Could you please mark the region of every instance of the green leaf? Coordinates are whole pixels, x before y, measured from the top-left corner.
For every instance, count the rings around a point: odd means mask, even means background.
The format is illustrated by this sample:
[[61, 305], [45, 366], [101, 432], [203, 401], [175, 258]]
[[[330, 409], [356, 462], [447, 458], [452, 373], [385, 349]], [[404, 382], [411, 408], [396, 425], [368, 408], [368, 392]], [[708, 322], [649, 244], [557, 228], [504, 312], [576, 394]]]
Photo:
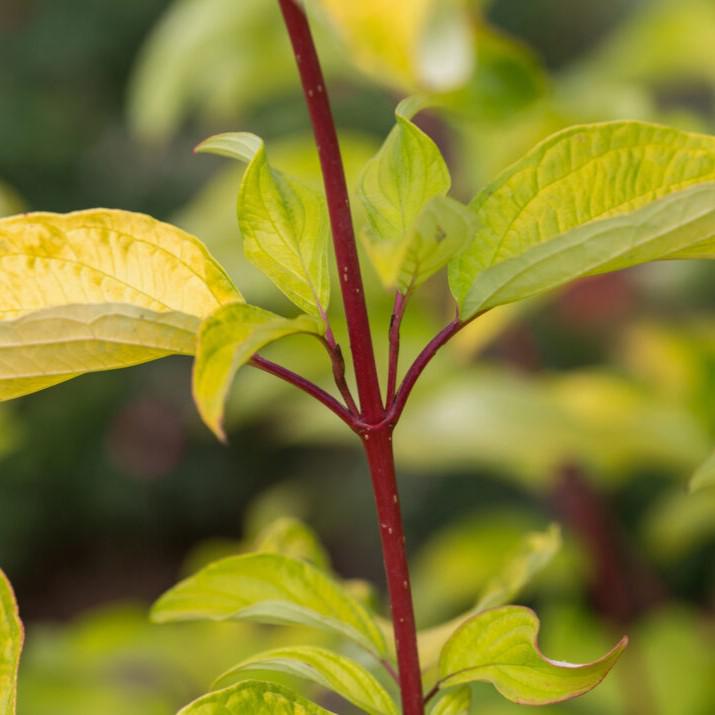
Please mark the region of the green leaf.
[[469, 715], [471, 707], [472, 695], [470, 687], [461, 687], [461, 688], [450, 690], [446, 692], [439, 698], [430, 711], [430, 715]]
[[444, 645], [458, 627], [474, 616], [486, 610], [507, 604], [515, 598], [534, 577], [548, 565], [561, 548], [562, 541], [559, 525], [553, 524], [543, 531], [534, 531], [527, 534], [518, 546], [507, 554], [500, 568], [487, 582], [477, 603], [472, 609], [448, 622], [425, 630], [418, 633], [418, 641], [421, 659], [424, 666], [429, 666], [435, 661]]
[[712, 454], [696, 471], [691, 480], [690, 485], [691, 492], [695, 492], [705, 488], [715, 486], [715, 453]]
[[471, 293], [480, 274], [506, 260], [519, 258], [532, 248], [550, 241], [590, 222], [619, 215], [627, 216], [655, 201], [699, 183], [715, 180], [715, 138], [639, 122], [628, 121], [573, 127], [550, 137], [507, 170], [475, 198], [472, 203], [480, 224], [472, 244], [450, 265], [450, 284], [465, 317], [473, 315], [479, 302]]
[[175, 312], [158, 312], [125, 304], [104, 304], [100, 305], [69, 305], [35, 311], [14, 320], [0, 321], [0, 400], [8, 400], [52, 386], [85, 373], [127, 367], [174, 354], [193, 354], [200, 320], [193, 316]]
[[234, 303], [221, 308], [204, 321], [200, 329], [193, 372], [193, 389], [194, 399], [205, 423], [221, 440], [225, 440], [222, 424], [225, 400], [236, 372], [252, 358], [254, 354], [267, 345], [289, 335], [301, 333], [319, 335], [324, 331], [324, 323], [310, 316], [304, 315], [291, 320], [257, 307], [241, 303]]
[[205, 695], [182, 709], [177, 715], [248, 715], [317, 715], [335, 715], [335, 714], [295, 694], [288, 689], [273, 684], [254, 681], [245, 681], [228, 688]]
[[302, 310], [317, 317], [324, 316], [328, 306], [330, 293], [330, 277], [328, 267], [329, 226], [325, 201], [322, 195], [295, 179], [287, 177], [271, 168], [267, 160], [264, 142], [255, 135], [247, 133], [227, 133], [212, 137], [198, 146], [196, 151], [216, 154], [247, 162], [238, 196], [238, 217], [246, 257], [268, 276], [281, 291]]
[[276, 554], [259, 553], [226, 558], [209, 565], [193, 576], [181, 582], [161, 597], [152, 610], [152, 619], [157, 622], [165, 622], [206, 619], [211, 620], [247, 620], [278, 624], [303, 624], [340, 634], [357, 642], [382, 658], [387, 652], [385, 639], [371, 614], [342, 587], [319, 569], [305, 562]]
[[628, 214], [589, 223], [556, 238], [528, 249], [521, 255], [496, 264], [478, 275], [462, 304], [463, 316], [468, 317], [495, 306], [520, 300], [560, 286], [576, 278], [619, 270], [650, 261], [681, 258], [715, 258], [715, 182], [695, 186], [657, 200]]
[[258, 536], [256, 550], [261, 552], [276, 553], [295, 559], [304, 560], [325, 571], [330, 569], [330, 558], [314, 530], [298, 519], [291, 517], [281, 517], [271, 524]]
[[614, 665], [627, 645], [628, 639], [624, 638], [606, 655], [591, 663], [580, 665], [551, 660], [542, 655], [537, 646], [539, 621], [535, 613], [529, 609], [516, 606], [508, 606], [483, 612], [468, 621], [457, 630], [445, 645], [439, 662], [440, 688], [479, 681], [490, 682], [509, 701], [527, 705], [542, 705], [564, 701], [586, 693], [600, 683]]
[[367, 223], [360, 234], [371, 260], [384, 284], [390, 288], [397, 283], [414, 236], [416, 222], [429, 202], [436, 197], [444, 197], [451, 186], [449, 171], [439, 150], [433, 141], [409, 119], [422, 107], [419, 99], [411, 98], [401, 102], [396, 111], [397, 123], [374, 158], [366, 165], [358, 185], [358, 195], [365, 209]]
[[16, 705], [17, 676], [24, 637], [24, 630], [20, 620], [17, 606], [12, 588], [5, 574], [0, 569], [0, 715], [15, 715]]
[[296, 646], [280, 648], [264, 652], [243, 661], [220, 676], [214, 685], [219, 686], [243, 677], [245, 673], [255, 671], [273, 671], [294, 676], [308, 680], [336, 693], [346, 700], [370, 715], [399, 715], [395, 703], [375, 677], [362, 666], [354, 661], [327, 649], [309, 646]]
[[398, 287], [401, 292], [405, 293], [421, 284], [441, 269], [458, 253], [467, 245], [476, 229], [476, 218], [471, 210], [459, 202], [448, 197], [435, 197], [426, 205], [409, 234], [403, 259], [399, 267]]

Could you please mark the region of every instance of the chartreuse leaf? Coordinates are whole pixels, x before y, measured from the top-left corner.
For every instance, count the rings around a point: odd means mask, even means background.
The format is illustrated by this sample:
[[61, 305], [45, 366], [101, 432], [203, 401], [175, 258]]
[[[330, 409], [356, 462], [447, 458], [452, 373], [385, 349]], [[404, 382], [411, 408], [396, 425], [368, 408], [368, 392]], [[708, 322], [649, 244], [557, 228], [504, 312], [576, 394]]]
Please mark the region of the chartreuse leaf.
[[20, 215], [0, 220], [0, 400], [31, 393], [87, 372], [125, 367], [172, 354], [193, 354], [200, 321], [220, 306], [243, 298], [198, 239], [172, 226], [143, 215], [113, 210], [90, 210], [63, 215], [44, 213]]
[[469, 715], [471, 706], [472, 696], [470, 687], [462, 687], [445, 691], [430, 710], [430, 715]]
[[16, 700], [17, 678], [19, 663], [24, 637], [23, 627], [20, 620], [17, 606], [12, 588], [5, 574], [0, 569], [0, 715], [15, 715], [16, 709]]
[[691, 480], [690, 485], [691, 492], [698, 491], [707, 487], [711, 487], [715, 486], [715, 453], [712, 454], [696, 471]]
[[326, 205], [323, 195], [295, 179], [288, 177], [273, 169], [269, 165], [263, 140], [250, 133], [227, 133], [212, 137], [198, 146], [196, 151], [216, 154], [247, 162], [238, 197], [238, 218], [246, 257], [268, 276], [289, 299], [305, 312], [318, 317], [323, 316], [328, 307], [330, 292], [330, 278], [328, 268], [328, 249], [329, 231]]
[[203, 420], [220, 439], [225, 440], [222, 424], [225, 400], [237, 370], [248, 362], [261, 348], [286, 336], [302, 333], [320, 335], [324, 329], [324, 322], [305, 314], [294, 319], [287, 319], [263, 309], [242, 303], [234, 303], [220, 308], [202, 323], [199, 333], [193, 372], [193, 396]]
[[207, 694], [182, 709], [177, 715], [248, 715], [317, 715], [335, 715], [335, 714], [295, 694], [288, 689], [274, 684], [255, 681], [245, 681], [228, 688]]
[[358, 67], [378, 80], [407, 91], [423, 88], [437, 90], [451, 89], [465, 81], [471, 72], [474, 63], [473, 36], [463, 0], [363, 0], [359, 2], [345, 2], [341, 0], [314, 0], [314, 4], [322, 8], [350, 52], [351, 57]]
[[272, 671], [306, 679], [338, 694], [346, 700], [370, 715], [399, 715], [394, 701], [371, 673], [354, 661], [327, 649], [310, 646], [295, 646], [275, 649], [258, 654], [243, 661], [220, 676], [214, 685], [219, 687], [255, 671]]
[[471, 316], [490, 307], [523, 299], [562, 285], [575, 278], [618, 270], [654, 260], [684, 258], [715, 258], [715, 182], [697, 185], [657, 200], [631, 213], [586, 224], [547, 242], [533, 247], [518, 257], [497, 264], [477, 276], [463, 304], [463, 316]]
[[472, 609], [448, 622], [425, 630], [418, 633], [418, 645], [422, 662], [425, 667], [432, 665], [437, 659], [445, 643], [459, 626], [472, 617], [485, 610], [506, 604], [513, 600], [534, 577], [548, 565], [561, 548], [562, 541], [559, 525], [553, 524], [543, 531], [535, 531], [528, 533], [514, 551], [506, 556], [504, 563], [486, 584], [476, 605]]
[[[361, 236], [369, 256], [384, 284], [390, 288], [408, 277], [401, 273], [412, 242], [421, 240], [415, 233], [416, 222], [429, 202], [436, 197], [444, 197], [450, 188], [451, 180], [447, 166], [436, 144], [411, 121], [411, 116], [422, 106], [414, 98], [401, 102], [396, 111], [396, 124], [375, 157], [368, 162], [358, 183], [358, 195], [365, 209], [366, 221]], [[435, 235], [428, 244], [438, 242]], [[450, 211], [442, 206], [443, 213]]]
[[[630, 121], [572, 127], [547, 139], [506, 171], [471, 202], [480, 224], [471, 245], [450, 264], [450, 284], [465, 319], [488, 307], [523, 298], [586, 274], [619, 269], [649, 260], [700, 256], [687, 249], [711, 237], [691, 218], [699, 219], [704, 195], [698, 200], [683, 190], [715, 179], [715, 137], [694, 134], [656, 125]], [[613, 223], [604, 223], [572, 238], [572, 231], [592, 222], [621, 217]], [[657, 230], [651, 223], [667, 220], [671, 231]], [[512, 261], [500, 276], [491, 272], [506, 261]], [[666, 202], [649, 214], [646, 207], [665, 198]], [[683, 197], [670, 204], [666, 199], [681, 191]], [[547, 248], [556, 238], [566, 243]], [[520, 285], [500, 287], [517, 279]], [[546, 254], [532, 253], [539, 245]]]
[[282, 517], [270, 524], [259, 536], [257, 540], [256, 550], [261, 552], [276, 553], [295, 559], [302, 559], [323, 570], [330, 570], [330, 559], [327, 552], [321, 543], [316, 533], [307, 525], [294, 517]]
[[623, 638], [609, 653], [594, 662], [580, 665], [551, 660], [545, 657], [538, 649], [537, 638], [540, 624], [537, 615], [529, 609], [517, 606], [507, 606], [486, 611], [474, 617], [461, 626], [446, 643], [440, 656], [439, 669], [440, 689], [477, 681], [490, 682], [509, 701], [527, 705], [541, 705], [564, 701], [586, 693], [600, 683], [614, 665], [627, 645], [627, 638]]
[[152, 609], [152, 618], [157, 622], [167, 622], [204, 619], [213, 620], [247, 620], [278, 624], [303, 624], [340, 634], [349, 638], [381, 657], [385, 656], [387, 651], [385, 640], [372, 615], [340, 585], [319, 569], [305, 562], [276, 554], [256, 553], [227, 558], [213, 563], [177, 585], [162, 596]]

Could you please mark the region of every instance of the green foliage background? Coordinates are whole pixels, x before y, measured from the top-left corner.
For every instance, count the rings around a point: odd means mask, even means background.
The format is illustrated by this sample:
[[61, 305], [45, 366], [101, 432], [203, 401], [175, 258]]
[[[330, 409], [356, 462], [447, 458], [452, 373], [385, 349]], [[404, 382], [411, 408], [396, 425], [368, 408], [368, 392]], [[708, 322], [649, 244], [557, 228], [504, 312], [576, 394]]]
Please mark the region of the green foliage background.
[[[420, 619], [428, 626], [469, 606], [523, 532], [558, 520], [564, 524], [565, 548], [520, 601], [540, 606], [544, 651], [553, 657], [594, 658], [626, 630], [633, 637], [628, 657], [604, 687], [557, 712], [674, 715], [706, 715], [714, 710], [715, 498], [711, 490], [689, 498], [684, 485], [715, 444], [715, 279], [712, 265], [663, 265], [588, 281], [517, 309], [504, 308], [466, 334], [431, 367], [410, 405], [396, 439]], [[15, 584], [29, 636], [19, 703], [21, 713], [169, 713], [204, 691], [217, 674], [257, 649], [286, 644], [286, 636], [249, 626], [149, 626], [143, 608], [175, 579], [213, 556], [233, 553], [276, 515], [295, 514], [315, 525], [344, 576], [382, 580], [366, 469], [351, 437], [335, 419], [263, 375], [241, 375], [229, 415], [230, 447], [220, 447], [200, 424], [190, 400], [188, 361], [178, 358], [124, 372], [88, 376], [2, 408], [0, 415], [0, 563]], [[251, 130], [267, 139], [273, 162], [309, 179], [317, 179], [305, 113], [278, 18], [255, 24], [256, 45], [278, 49], [253, 63], [231, 64], [237, 38], [228, 34], [210, 55], [190, 54], [195, 67], [211, 67], [211, 81], [201, 82], [169, 52], [153, 69], [158, 80], [180, 71], [181, 102], [169, 83], [157, 116], [137, 88], [137, 53], [170, 4], [157, 0], [71, 2], [6, 0], [0, 8], [0, 182], [0, 210], [37, 209], [62, 211], [97, 205], [144, 211], [194, 230], [235, 273], [251, 299], [281, 310], [286, 301], [241, 260], [233, 206], [240, 169], [191, 153], [191, 148], [214, 131]], [[420, 123], [441, 145], [457, 177], [457, 191], [463, 199], [546, 134], [573, 122], [639, 117], [708, 132], [715, 132], [715, 26], [707, 0], [531, 0], [494, 0], [487, 11], [494, 26], [516, 34], [536, 52], [502, 46], [503, 35], [482, 36], [481, 71], [465, 95], [452, 97], [448, 120], [426, 115]], [[332, 44], [327, 49], [336, 110], [352, 178], [391, 127], [397, 95], [349, 71]], [[415, 352], [445, 319], [447, 300], [443, 284], [430, 282], [405, 328], [405, 355]], [[275, 352], [318, 380], [324, 371], [321, 354], [291, 342]], [[480, 712], [498, 715], [516, 710], [479, 688]], [[370, 293], [385, 327], [390, 310], [372, 274]], [[238, 93], [232, 75], [252, 77]], [[211, 2], [205, 12], [221, 12], [222, 2]]]

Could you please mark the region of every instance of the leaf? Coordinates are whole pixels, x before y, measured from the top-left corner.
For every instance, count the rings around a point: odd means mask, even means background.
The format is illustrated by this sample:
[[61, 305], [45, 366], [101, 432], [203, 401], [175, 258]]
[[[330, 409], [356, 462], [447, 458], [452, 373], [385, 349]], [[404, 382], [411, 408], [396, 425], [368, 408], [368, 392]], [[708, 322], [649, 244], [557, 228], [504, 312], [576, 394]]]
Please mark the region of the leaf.
[[15, 715], [18, 668], [24, 639], [24, 633], [12, 587], [4, 573], [0, 569], [0, 715]]
[[573, 127], [549, 137], [502, 174], [471, 202], [480, 224], [473, 242], [450, 266], [450, 284], [466, 318], [470, 316], [476, 301], [468, 295], [480, 273], [502, 262], [519, 257], [535, 246], [543, 244], [591, 221], [629, 214], [659, 199], [699, 183], [715, 180], [715, 138], [639, 122], [627, 121]]
[[715, 453], [712, 454], [696, 471], [691, 480], [690, 485], [690, 491], [695, 492], [705, 488], [715, 486]]
[[525, 536], [517, 547], [507, 552], [499, 569], [487, 582], [478, 601], [472, 609], [448, 622], [425, 630], [418, 633], [418, 641], [421, 659], [424, 666], [429, 666], [435, 661], [444, 645], [458, 627], [474, 616], [489, 609], [501, 606], [513, 600], [535, 576], [549, 564], [560, 549], [562, 544], [560, 528], [557, 524], [553, 524], [543, 531], [532, 531]]
[[462, 84], [470, 75], [474, 65], [473, 34], [464, 3], [459, 0], [363, 0], [359, 3], [340, 0], [313, 0], [323, 11], [347, 47], [353, 60], [358, 67], [379, 81], [408, 92], [421, 88], [436, 90], [451, 89]]
[[159, 623], [204, 619], [220, 621], [225, 620], [247, 620], [278, 624], [300, 623], [332, 632], [350, 638], [381, 657], [387, 654], [385, 639], [370, 613], [338, 584], [319, 569], [305, 562], [276, 554], [259, 553], [226, 558], [209, 565], [193, 576], [181, 582], [161, 597], [152, 610], [152, 619]]
[[307, 525], [298, 519], [290, 517], [282, 517], [270, 524], [258, 537], [256, 551], [280, 554], [295, 559], [302, 559], [325, 571], [330, 569], [330, 558], [315, 532]]
[[268, 276], [281, 291], [302, 310], [317, 317], [324, 316], [328, 306], [330, 291], [330, 277], [328, 267], [328, 252], [329, 230], [326, 206], [323, 195], [295, 179], [287, 177], [269, 166], [263, 141], [255, 135], [247, 133], [225, 133], [210, 138], [196, 148], [197, 152], [211, 153], [247, 162], [238, 196], [238, 217], [246, 257]]
[[472, 316], [491, 307], [520, 300], [557, 287], [577, 278], [619, 270], [650, 261], [681, 258], [715, 258], [715, 182], [695, 186], [660, 199], [631, 213], [586, 224], [545, 243], [536, 245], [519, 256], [497, 264], [478, 275], [462, 304], [463, 316]]
[[243, 661], [220, 676], [213, 685], [219, 686], [241, 677], [247, 672], [256, 671], [275, 671], [308, 680], [336, 693], [352, 704], [371, 715], [399, 715], [395, 703], [375, 677], [362, 666], [354, 661], [327, 649], [309, 646], [295, 646], [275, 649], [261, 653]]
[[409, 234], [403, 259], [399, 267], [398, 289], [405, 293], [421, 284], [445, 266], [459, 252], [467, 245], [476, 229], [476, 220], [472, 211], [461, 203], [448, 197], [435, 197], [426, 205]]
[[199, 240], [175, 227], [144, 215], [118, 210], [95, 209], [66, 214], [32, 213], [0, 219], [0, 318], [6, 321], [40, 309], [76, 304], [121, 303], [158, 312], [177, 312], [204, 318], [221, 305], [242, 300], [241, 296], [223, 271]]
[[287, 319], [257, 307], [241, 303], [234, 303], [221, 308], [204, 321], [200, 329], [193, 372], [193, 396], [202, 418], [207, 425], [221, 440], [226, 440], [222, 425], [225, 400], [236, 372], [252, 358], [254, 354], [267, 345], [289, 335], [302, 333], [320, 335], [324, 329], [324, 324], [312, 317], [304, 315], [293, 319]]
[[245, 681], [228, 688], [205, 695], [182, 709], [177, 715], [258, 715], [336, 715], [329, 711], [295, 694], [288, 689], [273, 684], [254, 681]]
[[200, 321], [196, 317], [177, 312], [159, 312], [124, 304], [70, 305], [39, 310], [13, 320], [0, 321], [0, 400], [8, 400], [52, 386], [85, 373], [127, 367], [174, 354], [193, 354]]
[[535, 613], [529, 609], [516, 606], [508, 606], [483, 612], [471, 619], [457, 630], [445, 645], [439, 662], [440, 688], [479, 681], [490, 682], [507, 699], [518, 704], [541, 705], [564, 701], [586, 693], [600, 683], [614, 665], [627, 645], [628, 639], [624, 638], [608, 653], [597, 661], [580, 665], [551, 660], [543, 656], [536, 645], [540, 622]]
[[430, 715], [469, 715], [471, 707], [472, 695], [471, 688], [467, 687], [462, 687], [457, 689], [449, 690], [442, 695], [430, 711]]
[[399, 104], [395, 114], [397, 122], [375, 157], [368, 162], [358, 183], [358, 195], [365, 209], [367, 222], [361, 234], [365, 247], [381, 279], [386, 286], [394, 286], [398, 280], [409, 249], [415, 224], [430, 200], [445, 196], [451, 185], [449, 171], [439, 150], [433, 141], [409, 119], [421, 106], [418, 99], [410, 98]]

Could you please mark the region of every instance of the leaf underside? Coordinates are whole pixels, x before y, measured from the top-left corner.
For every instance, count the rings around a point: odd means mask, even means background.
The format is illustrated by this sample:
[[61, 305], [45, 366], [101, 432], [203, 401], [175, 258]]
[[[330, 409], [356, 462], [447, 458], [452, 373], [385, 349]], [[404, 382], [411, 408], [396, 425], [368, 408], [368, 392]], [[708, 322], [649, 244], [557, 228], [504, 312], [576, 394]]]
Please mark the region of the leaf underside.
[[277, 624], [298, 623], [333, 632], [353, 640], [381, 657], [387, 652], [384, 636], [370, 613], [341, 586], [319, 569], [305, 562], [276, 554], [260, 553], [232, 557], [215, 562], [177, 585], [162, 596], [152, 609], [152, 619], [157, 622], [166, 622], [190, 620], [249, 620]]

